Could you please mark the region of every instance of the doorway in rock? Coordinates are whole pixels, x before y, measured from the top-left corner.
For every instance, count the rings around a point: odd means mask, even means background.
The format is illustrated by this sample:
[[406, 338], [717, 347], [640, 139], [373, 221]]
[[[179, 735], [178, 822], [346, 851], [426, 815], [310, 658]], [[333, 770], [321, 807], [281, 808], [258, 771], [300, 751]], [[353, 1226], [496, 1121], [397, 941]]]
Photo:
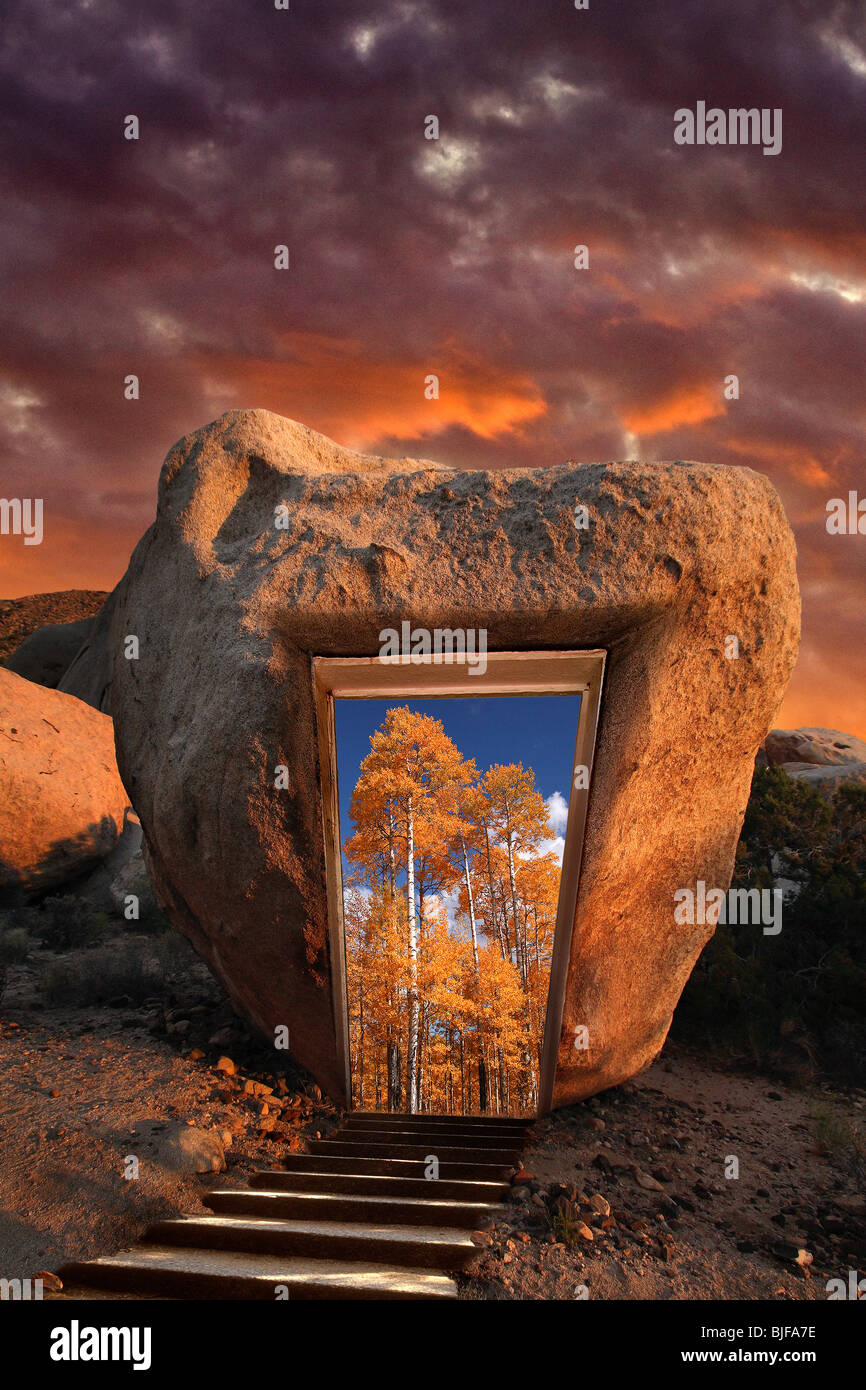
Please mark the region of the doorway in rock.
[[603, 665], [601, 653], [490, 653], [480, 679], [455, 666], [397, 667], [366, 658], [315, 658], [335, 992], [351, 1106], [366, 1111], [523, 1117], [549, 1109], [557, 1053]]

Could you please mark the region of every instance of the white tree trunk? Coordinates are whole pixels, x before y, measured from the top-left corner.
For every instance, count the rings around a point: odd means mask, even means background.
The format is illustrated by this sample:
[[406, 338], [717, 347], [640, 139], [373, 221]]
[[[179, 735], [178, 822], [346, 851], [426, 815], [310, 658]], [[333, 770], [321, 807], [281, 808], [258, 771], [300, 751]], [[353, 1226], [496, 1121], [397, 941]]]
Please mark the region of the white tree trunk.
[[462, 835], [460, 839], [468, 901], [474, 965], [476, 981], [479, 977], [479, 963], [476, 921], [467, 853], [464, 839]]
[[414, 813], [411, 794], [407, 806], [407, 907], [409, 938], [410, 981], [409, 1000], [409, 1025], [407, 1067], [407, 1110], [411, 1113], [417, 1113], [418, 1105], [417, 1083], [418, 1077], [418, 1052], [419, 1030], [417, 980], [418, 943], [415, 904], [414, 824]]

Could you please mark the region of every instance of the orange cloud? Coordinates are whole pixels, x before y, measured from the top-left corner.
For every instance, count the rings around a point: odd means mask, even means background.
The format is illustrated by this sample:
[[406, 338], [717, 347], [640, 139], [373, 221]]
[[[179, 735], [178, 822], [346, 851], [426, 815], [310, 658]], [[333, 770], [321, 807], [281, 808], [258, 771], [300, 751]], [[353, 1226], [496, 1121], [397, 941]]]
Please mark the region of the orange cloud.
[[866, 279], [866, 234], [861, 226], [841, 223], [835, 227], [829, 227], [823, 219], [820, 224], [805, 226], [768, 225], [761, 228], [761, 234], [767, 244], [780, 250], [789, 269], [801, 269], [811, 271], [827, 270], [847, 279]]
[[93, 522], [61, 517], [46, 505], [43, 540], [40, 545], [26, 546], [20, 536], [0, 535], [0, 595], [8, 598], [72, 588], [112, 590], [125, 571], [132, 551], [149, 521], [138, 531], [97, 525]]
[[[547, 411], [547, 403], [531, 378], [470, 358], [454, 346], [431, 351], [423, 363], [376, 359], [364, 354], [361, 344], [314, 335], [292, 334], [282, 341], [286, 359], [276, 360], [228, 356], [199, 358], [196, 365], [206, 390], [217, 409], [257, 406], [299, 419], [350, 447], [365, 448], [384, 437], [411, 438], [439, 433], [453, 425], [461, 425], [485, 439], [512, 433]], [[431, 373], [439, 378], [439, 399], [425, 398], [425, 380]]]
[[772, 441], [735, 437], [726, 441], [729, 448], [744, 457], [782, 468], [792, 477], [809, 486], [825, 488], [833, 486], [833, 476], [824, 465], [808, 450]]
[[625, 426], [632, 434], [643, 435], [660, 433], [685, 425], [694, 425], [724, 413], [725, 408], [719, 385], [715, 383], [712, 388], [707, 385], [695, 385], [675, 388], [669, 395], [655, 399], [652, 403], [636, 407], [620, 415]]

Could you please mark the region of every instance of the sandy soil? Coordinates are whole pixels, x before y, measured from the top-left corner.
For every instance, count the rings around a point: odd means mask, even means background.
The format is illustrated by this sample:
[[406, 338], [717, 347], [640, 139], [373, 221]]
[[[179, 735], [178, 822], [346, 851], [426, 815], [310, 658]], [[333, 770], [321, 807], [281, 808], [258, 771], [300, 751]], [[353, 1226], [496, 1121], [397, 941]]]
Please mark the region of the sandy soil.
[[[866, 1203], [852, 1176], [817, 1152], [809, 1115], [828, 1100], [855, 1123], [866, 1121], [866, 1094], [804, 1093], [765, 1079], [738, 1075], [671, 1046], [638, 1080], [536, 1124], [523, 1163], [535, 1181], [516, 1187], [505, 1219], [483, 1238], [491, 1241], [461, 1288], [462, 1297], [536, 1299], [827, 1299], [826, 1279], [866, 1268]], [[558, 1193], [576, 1201], [575, 1219], [583, 1219], [590, 1232], [566, 1241], [551, 1228], [551, 1208]], [[590, 1202], [596, 1193], [607, 1200], [610, 1217], [592, 1211]], [[728, 1156], [739, 1159], [739, 1178], [724, 1177]]]
[[[136, 1241], [150, 1222], [183, 1213], [204, 1212], [199, 1194], [221, 1184], [236, 1186], [254, 1168], [268, 1165], [336, 1124], [336, 1113], [306, 1076], [261, 1043], [234, 1015], [205, 966], [192, 964], [166, 998], [136, 1009], [127, 1006], [47, 1009], [41, 1002], [40, 982], [56, 956], [37, 950], [25, 966], [11, 967], [0, 1029], [0, 1277], [25, 1278], [59, 1267], [66, 1260], [111, 1252]], [[147, 1122], [188, 1121], [229, 1141], [225, 1174], [179, 1175], [144, 1160], [137, 1181], [124, 1178], [124, 1157], [136, 1151], [136, 1134]], [[236, 1076], [214, 1069], [224, 1053], [238, 1064]], [[274, 1088], [271, 1097], [244, 1092], [247, 1081]], [[66, 952], [63, 961], [79, 960], [87, 952]], [[128, 937], [117, 938], [118, 950], [133, 944]]]

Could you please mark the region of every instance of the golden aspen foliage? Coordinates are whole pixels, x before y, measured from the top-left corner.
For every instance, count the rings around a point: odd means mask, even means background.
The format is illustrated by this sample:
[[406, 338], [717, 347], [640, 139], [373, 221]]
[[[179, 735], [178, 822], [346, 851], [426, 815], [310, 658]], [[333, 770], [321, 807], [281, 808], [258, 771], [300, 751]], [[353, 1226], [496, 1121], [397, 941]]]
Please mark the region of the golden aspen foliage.
[[540, 852], [541, 842], [551, 836], [547, 810], [531, 769], [520, 764], [496, 765], [483, 773], [457, 749], [439, 720], [401, 706], [390, 709], [372, 737], [349, 803], [353, 831], [343, 845], [348, 871], [344, 906], [353, 1104], [359, 1108], [437, 1113], [535, 1113], [560, 876], [557, 856]]

